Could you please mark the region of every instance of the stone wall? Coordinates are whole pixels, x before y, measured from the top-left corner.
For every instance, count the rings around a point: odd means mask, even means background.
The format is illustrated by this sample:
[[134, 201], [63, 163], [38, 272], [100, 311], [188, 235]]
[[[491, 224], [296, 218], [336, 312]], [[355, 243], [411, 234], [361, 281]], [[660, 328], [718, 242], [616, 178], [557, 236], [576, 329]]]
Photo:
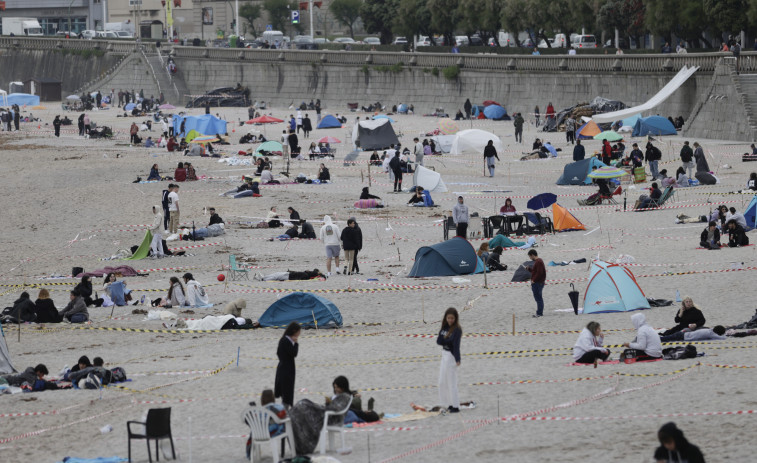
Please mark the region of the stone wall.
[[103, 78], [86, 87], [86, 91], [90, 92], [99, 90], [105, 93], [109, 93], [114, 88], [116, 95], [120, 90], [129, 91], [144, 92], [145, 97], [158, 97], [160, 93], [154, 77], [144, 57], [138, 53], [132, 53], [125, 58], [119, 65], [116, 70]]
[[[199, 94], [216, 87], [233, 86], [238, 82], [250, 87], [253, 100], [263, 100], [277, 106], [320, 98], [329, 112], [345, 112], [347, 102], [357, 102], [363, 105], [378, 101], [388, 105], [401, 103], [414, 104], [416, 112], [429, 113], [440, 106], [453, 116], [468, 97], [473, 103], [489, 100], [499, 101], [510, 113], [518, 112], [531, 113], [538, 104], [543, 114], [549, 101], [558, 109], [589, 101], [597, 96], [621, 100], [629, 106], [642, 103], [652, 96], [674, 76], [675, 72], [642, 73], [634, 74], [621, 72], [600, 74], [566, 72], [484, 71], [462, 68], [457, 79], [447, 79], [440, 73], [435, 76], [428, 69], [403, 67], [399, 72], [379, 71], [372, 65], [361, 67], [313, 63], [265, 62], [228, 61], [222, 63], [177, 57], [177, 65], [191, 94]], [[660, 115], [689, 117], [699, 94], [710, 81], [710, 73], [697, 73], [656, 110]]]

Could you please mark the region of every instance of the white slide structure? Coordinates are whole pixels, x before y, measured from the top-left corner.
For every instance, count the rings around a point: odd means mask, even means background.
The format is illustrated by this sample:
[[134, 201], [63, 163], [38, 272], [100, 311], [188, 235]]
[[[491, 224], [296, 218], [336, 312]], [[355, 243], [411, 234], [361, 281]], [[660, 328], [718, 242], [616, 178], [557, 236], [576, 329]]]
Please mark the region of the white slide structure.
[[633, 116], [652, 109], [662, 103], [669, 97], [700, 68], [697, 66], [690, 67], [684, 66], [672, 80], [667, 84], [655, 95], [643, 104], [617, 111], [595, 115], [591, 118], [597, 123], [608, 123], [613, 122]]

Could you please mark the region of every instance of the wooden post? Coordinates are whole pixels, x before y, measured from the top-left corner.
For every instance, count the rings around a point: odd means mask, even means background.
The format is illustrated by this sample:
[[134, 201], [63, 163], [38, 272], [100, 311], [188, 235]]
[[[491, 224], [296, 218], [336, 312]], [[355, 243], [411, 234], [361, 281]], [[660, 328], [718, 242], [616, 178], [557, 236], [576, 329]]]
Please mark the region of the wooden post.
[[515, 316], [513, 311], [512, 316], [512, 334], [514, 337], [515, 333]]

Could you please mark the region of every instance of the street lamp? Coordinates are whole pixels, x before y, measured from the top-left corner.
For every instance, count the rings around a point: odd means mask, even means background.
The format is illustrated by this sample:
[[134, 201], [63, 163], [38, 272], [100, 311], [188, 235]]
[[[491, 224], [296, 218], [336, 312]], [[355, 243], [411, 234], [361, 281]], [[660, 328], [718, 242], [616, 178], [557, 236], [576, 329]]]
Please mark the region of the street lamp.
[[69, 37], [72, 32], [71, 29], [71, 9], [72, 5], [75, 0], [71, 0], [71, 1], [68, 8], [68, 29]]

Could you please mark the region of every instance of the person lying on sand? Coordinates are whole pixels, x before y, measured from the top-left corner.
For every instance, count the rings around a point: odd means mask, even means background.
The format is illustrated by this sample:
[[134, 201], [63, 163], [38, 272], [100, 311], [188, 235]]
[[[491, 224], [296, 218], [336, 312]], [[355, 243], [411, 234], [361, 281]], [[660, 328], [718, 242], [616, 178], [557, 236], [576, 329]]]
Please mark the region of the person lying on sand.
[[325, 280], [326, 276], [321, 273], [317, 268], [311, 271], [306, 270], [301, 272], [294, 271], [278, 272], [266, 275], [263, 275], [259, 272], [254, 275], [254, 280], [259, 281], [280, 281], [303, 280], [311, 280], [316, 279]]

